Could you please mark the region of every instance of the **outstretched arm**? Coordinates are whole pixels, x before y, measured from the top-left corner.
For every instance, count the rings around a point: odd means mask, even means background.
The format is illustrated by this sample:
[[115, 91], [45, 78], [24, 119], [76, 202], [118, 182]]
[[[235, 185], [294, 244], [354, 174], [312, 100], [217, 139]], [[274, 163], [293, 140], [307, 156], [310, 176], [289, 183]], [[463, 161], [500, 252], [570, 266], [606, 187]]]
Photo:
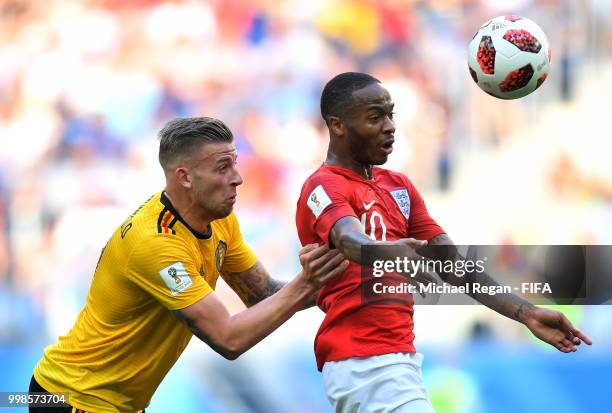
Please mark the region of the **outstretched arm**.
[[221, 275], [224, 280], [236, 293], [247, 307], [251, 307], [268, 297], [279, 291], [286, 283], [272, 278], [261, 262], [257, 261], [255, 265], [243, 272], [223, 272]]
[[[224, 272], [221, 275], [224, 280], [236, 293], [247, 307], [251, 307], [281, 290], [288, 282], [272, 278], [262, 263], [258, 261], [257, 263], [247, 270], [242, 272]], [[316, 299], [317, 291], [303, 304], [300, 310], [312, 307], [316, 304]]]
[[[379, 249], [377, 258], [385, 260], [392, 260], [396, 258], [399, 248], [401, 255], [413, 260], [423, 258], [414, 250], [426, 245], [427, 241], [418, 240], [411, 238], [406, 238], [393, 241], [380, 241], [374, 240], [367, 236], [361, 223], [354, 217], [345, 217], [338, 220], [331, 229], [329, 238], [332, 244], [336, 246], [345, 257], [352, 261], [362, 265], [366, 264], [363, 259], [362, 254], [362, 246], [394, 246], [394, 249]], [[436, 278], [427, 272], [420, 272], [411, 277], [407, 277], [408, 282], [415, 285], [422, 284], [428, 284], [436, 282]], [[424, 292], [420, 294], [424, 297]]]
[[303, 269], [299, 274], [276, 293], [240, 313], [230, 316], [226, 308], [214, 292], [209, 294], [191, 306], [175, 311], [175, 313], [195, 335], [220, 354], [229, 359], [234, 359], [259, 342], [282, 324], [304, 305], [322, 285], [340, 274], [346, 269], [348, 262], [336, 251], [331, 251], [326, 247], [317, 247], [313, 245], [306, 245], [300, 252], [300, 259]]
[[[572, 325], [570, 321], [560, 312], [537, 307], [522, 298], [510, 293], [490, 295], [483, 293], [470, 293], [469, 295], [484, 305], [507, 317], [522, 323], [538, 338], [550, 344], [562, 352], [571, 352], [576, 351], [578, 345], [583, 341], [588, 345], [592, 344], [591, 340], [580, 330]], [[434, 259], [463, 259], [458, 253], [450, 237], [446, 234], [441, 234], [429, 240], [428, 245], [417, 250], [421, 255]], [[453, 285], [461, 285], [467, 282], [490, 286], [500, 285], [486, 273], [472, 273], [469, 277], [458, 277], [451, 273], [440, 274], [443, 280]], [[449, 249], [438, 249], [430, 247], [447, 245]]]
[[[329, 237], [331, 242], [347, 259], [360, 264], [364, 264], [361, 249], [364, 246], [396, 246], [402, 248], [403, 254], [410, 259], [417, 259], [421, 257], [415, 252], [415, 248], [423, 247], [428, 243], [425, 241], [421, 241], [410, 238], [401, 239], [396, 241], [378, 241], [371, 238], [365, 233], [362, 224], [354, 217], [345, 217], [338, 220], [331, 229]], [[395, 257], [391, 254], [389, 257], [381, 256], [381, 260], [387, 258], [391, 259]], [[385, 251], [381, 249], [380, 253], [384, 255]]]

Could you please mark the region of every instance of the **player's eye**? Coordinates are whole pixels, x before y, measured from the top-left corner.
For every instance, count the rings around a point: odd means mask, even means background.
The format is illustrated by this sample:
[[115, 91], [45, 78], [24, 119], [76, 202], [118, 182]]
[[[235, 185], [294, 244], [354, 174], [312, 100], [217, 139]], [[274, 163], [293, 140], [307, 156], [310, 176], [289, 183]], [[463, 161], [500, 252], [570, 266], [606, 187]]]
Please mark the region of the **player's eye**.
[[393, 112], [390, 112], [388, 116], [389, 116], [390, 119], [393, 119], [394, 117], [395, 112], [391, 111]]

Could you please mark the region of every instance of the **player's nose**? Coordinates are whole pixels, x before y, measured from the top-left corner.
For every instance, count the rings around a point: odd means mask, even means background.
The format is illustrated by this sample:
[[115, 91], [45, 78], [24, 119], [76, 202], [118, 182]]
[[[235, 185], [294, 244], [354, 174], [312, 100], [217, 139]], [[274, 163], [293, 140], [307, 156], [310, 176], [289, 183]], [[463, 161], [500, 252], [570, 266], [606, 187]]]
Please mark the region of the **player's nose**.
[[230, 184], [233, 186], [238, 186], [242, 184], [243, 182], [243, 180], [238, 170], [234, 169], [234, 173], [232, 177], [231, 176]]
[[387, 134], [391, 134], [395, 133], [396, 128], [394, 120], [387, 116], [383, 124], [383, 133]]

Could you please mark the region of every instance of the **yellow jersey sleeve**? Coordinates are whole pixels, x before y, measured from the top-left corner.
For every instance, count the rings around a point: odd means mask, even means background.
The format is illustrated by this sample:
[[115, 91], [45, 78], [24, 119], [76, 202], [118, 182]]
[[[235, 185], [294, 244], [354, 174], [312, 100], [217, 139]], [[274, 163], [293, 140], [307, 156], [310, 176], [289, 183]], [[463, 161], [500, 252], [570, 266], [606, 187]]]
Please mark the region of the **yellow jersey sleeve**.
[[194, 259], [186, 245], [179, 239], [168, 236], [159, 235], [138, 244], [132, 252], [127, 268], [127, 277], [138, 286], [159, 301], [162, 305], [171, 310], [182, 309], [195, 303], [213, 291], [211, 287], [198, 272], [194, 263]]
[[257, 257], [248, 245], [244, 241], [240, 228], [239, 223], [234, 213], [229, 216], [231, 237], [222, 267], [222, 272], [242, 272], [251, 268], [257, 261]]

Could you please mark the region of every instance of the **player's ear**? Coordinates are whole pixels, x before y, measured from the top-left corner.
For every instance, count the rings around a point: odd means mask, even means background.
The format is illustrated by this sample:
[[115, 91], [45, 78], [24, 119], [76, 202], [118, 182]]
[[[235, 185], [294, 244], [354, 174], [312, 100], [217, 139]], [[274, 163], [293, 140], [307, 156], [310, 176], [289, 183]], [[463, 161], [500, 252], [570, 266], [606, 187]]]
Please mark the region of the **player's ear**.
[[330, 130], [334, 135], [339, 136], [344, 134], [345, 130], [344, 124], [340, 118], [341, 117], [333, 116], [329, 116], [328, 119], [328, 125]]
[[185, 188], [191, 188], [192, 184], [192, 179], [191, 175], [186, 167], [179, 167], [175, 169], [174, 174], [176, 180], [179, 185]]

